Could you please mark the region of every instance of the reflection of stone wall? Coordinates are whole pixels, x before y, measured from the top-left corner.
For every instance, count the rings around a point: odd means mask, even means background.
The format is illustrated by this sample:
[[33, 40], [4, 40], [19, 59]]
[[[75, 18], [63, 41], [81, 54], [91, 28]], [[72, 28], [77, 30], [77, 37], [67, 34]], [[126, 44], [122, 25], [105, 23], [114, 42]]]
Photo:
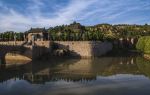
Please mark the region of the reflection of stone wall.
[[56, 59], [51, 59], [51, 61], [36, 61], [31, 63], [33, 64], [27, 64], [25, 63], [21, 65], [6, 65], [5, 68], [1, 69], [0, 76], [0, 82], [8, 80], [15, 77], [21, 79], [27, 80], [29, 82], [37, 84], [38, 83], [43, 83], [53, 81], [57, 81], [61, 80], [68, 81], [80, 81], [87, 82], [91, 80], [96, 80], [97, 76], [103, 76], [101, 77], [108, 76], [109, 79], [109, 76], [120, 74], [125, 74], [140, 75], [144, 73], [145, 75], [150, 76], [150, 66], [149, 61], [144, 60], [142, 57], [138, 58], [132, 57], [101, 57], [103, 58], [85, 59], [80, 59], [82, 60], [76, 59], [64, 59], [63, 57], [63, 60], [58, 58]]
[[[116, 74], [139, 74], [138, 68], [137, 67], [136, 62], [134, 57], [104, 57], [100, 58], [86, 59], [84, 59], [79, 60], [77, 59], [64, 61], [66, 62], [59, 65], [57, 66], [64, 68], [56, 72], [59, 73], [64, 73], [62, 74], [68, 73], [72, 73], [69, 75], [74, 74], [82, 74], [82, 75], [86, 74], [97, 75], [108, 76]], [[79, 61], [74, 61], [77, 60], [78, 60]], [[72, 63], [73, 62], [75, 63]]]
[[112, 50], [112, 44], [108, 42], [92, 41], [56, 41], [53, 43], [57, 44], [57, 45], [59, 49], [63, 49], [64, 48], [69, 49], [70, 53], [70, 55], [75, 56], [87, 57], [100, 56], [105, 54], [111, 50]]

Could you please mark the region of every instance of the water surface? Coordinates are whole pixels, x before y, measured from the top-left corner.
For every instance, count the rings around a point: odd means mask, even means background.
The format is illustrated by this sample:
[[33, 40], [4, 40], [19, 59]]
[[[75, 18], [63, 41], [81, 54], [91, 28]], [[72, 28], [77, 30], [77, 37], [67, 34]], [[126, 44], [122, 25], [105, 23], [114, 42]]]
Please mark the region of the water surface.
[[101, 57], [103, 58], [89, 59], [68, 59], [62, 58], [56, 59], [52, 59], [48, 61], [40, 60], [42, 61], [32, 62], [27, 64], [17, 65], [9, 65], [1, 66], [0, 71], [0, 95], [150, 95], [150, 62], [146, 60], [141, 57]]

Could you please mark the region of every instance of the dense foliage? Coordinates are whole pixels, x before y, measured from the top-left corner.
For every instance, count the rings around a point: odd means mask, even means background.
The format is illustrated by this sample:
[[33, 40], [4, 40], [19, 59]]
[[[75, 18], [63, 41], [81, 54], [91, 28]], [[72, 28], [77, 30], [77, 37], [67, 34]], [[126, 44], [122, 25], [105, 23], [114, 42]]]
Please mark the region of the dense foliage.
[[150, 36], [144, 36], [140, 38], [139, 39], [136, 46], [137, 49], [145, 53], [150, 54]]
[[3, 41], [14, 41], [15, 39], [19, 41], [23, 41], [24, 39], [24, 33], [20, 32], [19, 33], [12, 31], [6, 31], [8, 32], [0, 33], [0, 40]]
[[[73, 22], [72, 24], [68, 25], [64, 25], [53, 27], [48, 28], [47, 31], [49, 34], [49, 38], [50, 36], [51, 40], [60, 41], [80, 41], [78, 40], [87, 41], [91, 40], [93, 41], [97, 41], [102, 40], [100, 41], [107, 40], [112, 40], [121, 38], [134, 37], [138, 37], [143, 36], [150, 35], [150, 25], [147, 24], [143, 25], [130, 25], [124, 24], [116, 25], [104, 24], [100, 24], [93, 26], [84, 26], [79, 23]], [[0, 33], [0, 39], [1, 41], [5, 41], [14, 40], [14, 36], [18, 37], [15, 39], [19, 40], [23, 40], [24, 38], [24, 33], [19, 32], [7, 31], [8, 32]]]
[[83, 26], [79, 23], [73, 22], [75, 23], [73, 23], [69, 25], [65, 25], [53, 27], [49, 28], [48, 31], [52, 39], [50, 40], [64, 40], [62, 41], [71, 40], [75, 40], [73, 41], [80, 40], [91, 40], [95, 41], [100, 40], [112, 40], [117, 39], [123, 37], [121, 38], [134, 37], [138, 37], [148, 35], [150, 35], [150, 25], [144, 24], [146, 25], [123, 25], [125, 24], [119, 25], [102, 24], [100, 24], [93, 26]]

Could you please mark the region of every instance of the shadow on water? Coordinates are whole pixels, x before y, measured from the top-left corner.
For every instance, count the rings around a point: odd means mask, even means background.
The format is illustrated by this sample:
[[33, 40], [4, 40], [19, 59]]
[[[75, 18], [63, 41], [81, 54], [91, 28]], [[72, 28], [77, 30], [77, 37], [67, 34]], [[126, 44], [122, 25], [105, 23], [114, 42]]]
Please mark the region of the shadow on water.
[[107, 57], [135, 57], [142, 56], [142, 53], [136, 50], [137, 49], [133, 49], [119, 48], [114, 48], [105, 55], [102, 56]]

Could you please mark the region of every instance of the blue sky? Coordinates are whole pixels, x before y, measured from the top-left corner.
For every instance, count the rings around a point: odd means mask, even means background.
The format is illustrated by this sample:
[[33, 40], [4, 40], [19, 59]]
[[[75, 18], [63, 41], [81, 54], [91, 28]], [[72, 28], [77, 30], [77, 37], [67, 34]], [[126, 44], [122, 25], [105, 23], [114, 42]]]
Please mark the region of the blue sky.
[[53, 26], [65, 24], [69, 24], [75, 21], [79, 22], [84, 25], [93, 25], [101, 23], [120, 24], [143, 24], [147, 23], [150, 24], [150, 0], [0, 0], [0, 32], [9, 31], [9, 30], [18, 31], [18, 32], [27, 30], [31, 28], [32, 27], [45, 27], [47, 28]]

